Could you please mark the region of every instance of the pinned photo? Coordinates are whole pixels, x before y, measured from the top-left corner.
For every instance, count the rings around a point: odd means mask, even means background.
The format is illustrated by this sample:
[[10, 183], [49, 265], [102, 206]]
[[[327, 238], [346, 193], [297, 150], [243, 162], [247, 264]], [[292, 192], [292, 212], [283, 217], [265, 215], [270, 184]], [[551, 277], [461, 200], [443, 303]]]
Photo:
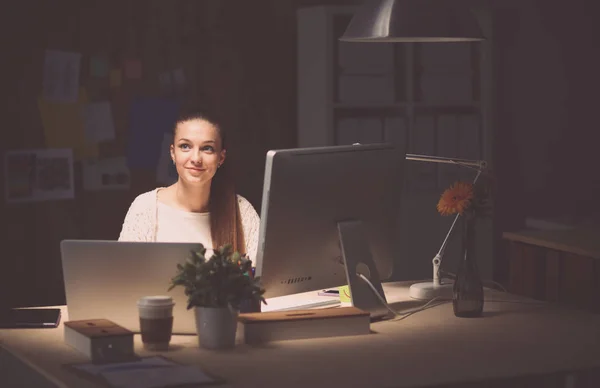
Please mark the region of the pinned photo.
[[110, 158], [95, 160], [86, 160], [83, 164], [83, 184], [84, 190], [89, 191], [112, 190], [128, 190], [130, 187], [130, 172], [127, 166], [127, 161], [125, 157]]
[[71, 149], [47, 149], [45, 150], [28, 150], [8, 151], [5, 155], [5, 198], [7, 203], [56, 200], [74, 198], [73, 159], [73, 153]]

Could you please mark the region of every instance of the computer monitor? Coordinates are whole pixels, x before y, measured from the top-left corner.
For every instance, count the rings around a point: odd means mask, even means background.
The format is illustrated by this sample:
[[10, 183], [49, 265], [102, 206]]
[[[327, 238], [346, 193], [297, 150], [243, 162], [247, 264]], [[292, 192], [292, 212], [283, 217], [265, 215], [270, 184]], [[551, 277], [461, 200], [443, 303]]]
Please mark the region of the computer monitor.
[[390, 144], [349, 145], [275, 150], [267, 152], [261, 211], [261, 219], [255, 274], [265, 289], [265, 298], [269, 298], [335, 287], [350, 284], [353, 301], [357, 295], [352, 283], [353, 271], [346, 271], [345, 260], [357, 259], [368, 266], [369, 256], [374, 264], [369, 273], [375, 282], [387, 279], [392, 275], [394, 261], [399, 248], [396, 242], [404, 176], [405, 150]]

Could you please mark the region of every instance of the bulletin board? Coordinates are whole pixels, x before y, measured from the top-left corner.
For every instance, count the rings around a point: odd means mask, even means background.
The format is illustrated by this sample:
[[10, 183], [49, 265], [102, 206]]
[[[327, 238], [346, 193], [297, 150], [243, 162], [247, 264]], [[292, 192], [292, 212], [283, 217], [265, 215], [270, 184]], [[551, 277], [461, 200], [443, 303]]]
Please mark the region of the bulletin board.
[[[229, 138], [228, 159], [234, 166], [238, 190], [260, 211], [265, 156], [268, 149], [293, 147], [295, 140], [295, 82], [294, 31], [292, 2], [275, 3], [267, 1], [250, 6], [232, 2], [98, 2], [82, 4], [74, 0], [55, 2], [37, 1], [36, 13], [24, 5], [15, 5], [13, 20], [5, 27], [21, 39], [11, 41], [7, 57], [8, 72], [5, 78], [11, 92], [2, 108], [6, 110], [5, 130], [0, 131], [1, 170], [0, 185], [3, 205], [0, 209], [0, 219], [4, 232], [0, 237], [1, 256], [0, 291], [13, 290], [13, 297], [39, 305], [64, 303], [59, 243], [64, 239], [117, 239], [128, 207], [138, 194], [175, 182], [177, 176], [167, 153], [179, 107], [186, 105], [210, 106], [226, 118]], [[267, 20], [257, 28], [256, 19], [269, 14], [281, 17]], [[287, 51], [290, 55], [287, 60], [278, 57]], [[273, 28], [280, 28], [280, 34], [271, 35]], [[251, 24], [247, 16], [254, 13], [256, 17]], [[289, 24], [276, 22], [288, 18]]]

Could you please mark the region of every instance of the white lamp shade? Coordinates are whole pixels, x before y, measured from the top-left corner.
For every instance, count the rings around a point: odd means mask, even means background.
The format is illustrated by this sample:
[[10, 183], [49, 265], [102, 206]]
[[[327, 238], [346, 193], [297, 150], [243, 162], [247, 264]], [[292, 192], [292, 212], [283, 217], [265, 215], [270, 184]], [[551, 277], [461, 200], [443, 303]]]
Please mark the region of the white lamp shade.
[[456, 5], [452, 5], [450, 0], [441, 1], [423, 0], [367, 0], [356, 12], [344, 34], [339, 40], [350, 42], [455, 42], [480, 41], [485, 39], [476, 18], [470, 10]]

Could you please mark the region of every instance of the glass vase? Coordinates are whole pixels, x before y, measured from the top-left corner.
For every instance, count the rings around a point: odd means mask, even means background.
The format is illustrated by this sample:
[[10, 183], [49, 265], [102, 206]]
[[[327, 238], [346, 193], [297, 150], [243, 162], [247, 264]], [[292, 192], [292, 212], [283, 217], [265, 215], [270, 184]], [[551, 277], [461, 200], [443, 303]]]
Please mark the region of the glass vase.
[[461, 257], [453, 289], [453, 308], [455, 316], [460, 317], [478, 317], [482, 315], [484, 302], [483, 285], [478, 270], [475, 255], [475, 217], [471, 216], [464, 216], [462, 221], [463, 227]]

